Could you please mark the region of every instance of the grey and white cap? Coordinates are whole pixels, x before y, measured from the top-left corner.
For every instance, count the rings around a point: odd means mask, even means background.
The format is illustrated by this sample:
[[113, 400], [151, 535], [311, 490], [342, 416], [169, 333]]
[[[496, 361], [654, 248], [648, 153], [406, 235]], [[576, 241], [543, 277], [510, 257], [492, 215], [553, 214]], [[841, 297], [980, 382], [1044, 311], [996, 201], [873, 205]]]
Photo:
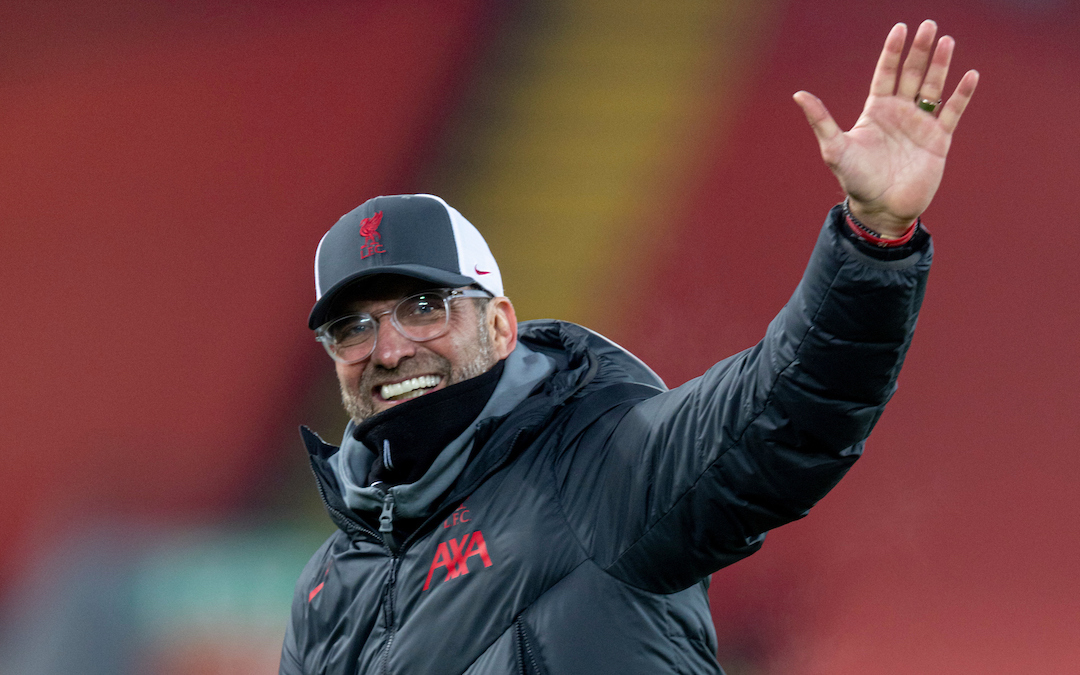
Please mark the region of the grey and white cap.
[[476, 228], [456, 210], [439, 197], [425, 194], [374, 197], [346, 214], [322, 237], [315, 254], [315, 280], [316, 302], [309, 316], [308, 325], [312, 330], [327, 322], [332, 303], [342, 291], [361, 279], [380, 274], [395, 274], [413, 277], [443, 286], [456, 287], [476, 284], [494, 296], [503, 296], [501, 274], [485, 240]]

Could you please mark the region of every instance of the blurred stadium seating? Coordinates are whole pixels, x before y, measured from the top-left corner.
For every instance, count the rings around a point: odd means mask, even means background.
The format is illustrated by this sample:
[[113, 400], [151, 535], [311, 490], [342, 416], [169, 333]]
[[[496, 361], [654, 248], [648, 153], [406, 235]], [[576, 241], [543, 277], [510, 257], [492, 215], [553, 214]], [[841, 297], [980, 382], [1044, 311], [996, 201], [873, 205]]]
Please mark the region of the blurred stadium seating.
[[955, 69], [980, 68], [984, 80], [958, 133], [939, 197], [926, 215], [938, 256], [919, 329], [897, 394], [858, 466], [809, 518], [772, 534], [764, 551], [716, 576], [712, 593], [723, 662], [732, 675], [778, 673], [1075, 672], [1080, 656], [1080, 600], [1076, 580], [1080, 416], [1073, 387], [1080, 377], [1080, 279], [1075, 270], [1080, 170], [1080, 6], [1071, 0], [912, 2], [693, 0], [658, 2], [481, 0], [164, 2], [59, 0], [0, 6], [0, 133], [5, 167], [1, 178], [0, 353], [0, 675], [69, 673], [201, 675], [274, 671], [295, 575], [328, 530], [294, 429], [304, 421], [331, 438], [344, 426], [329, 365], [306, 329], [313, 247], [335, 218], [373, 194], [415, 191], [442, 193], [488, 234], [522, 319], [554, 315], [590, 324], [637, 352], [673, 386], [756, 341], [794, 287], [825, 211], [841, 197], [790, 94], [803, 87], [820, 96], [845, 127], [857, 117], [880, 42], [892, 23], [932, 17], [959, 42]]

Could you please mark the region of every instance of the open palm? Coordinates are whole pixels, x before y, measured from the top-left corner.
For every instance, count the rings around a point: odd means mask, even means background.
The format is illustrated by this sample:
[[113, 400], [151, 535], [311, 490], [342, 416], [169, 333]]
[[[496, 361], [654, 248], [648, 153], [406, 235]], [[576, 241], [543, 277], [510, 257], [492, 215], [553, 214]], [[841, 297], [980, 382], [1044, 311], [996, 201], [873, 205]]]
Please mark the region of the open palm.
[[819, 99], [802, 90], [793, 96], [803, 110], [816, 135], [822, 156], [849, 197], [852, 213], [869, 227], [886, 236], [898, 236], [924, 211], [931, 201], [940, 183], [953, 132], [977, 85], [978, 73], [973, 70], [966, 73], [938, 115], [919, 106], [916, 101], [937, 102], [941, 97], [955, 44], [950, 36], [943, 36], [931, 53], [937, 28], [933, 21], [927, 20], [920, 25], [901, 70], [900, 63], [907, 32], [905, 24], [896, 24], [889, 33], [875, 70], [868, 99], [856, 124], [847, 133], [841, 130]]

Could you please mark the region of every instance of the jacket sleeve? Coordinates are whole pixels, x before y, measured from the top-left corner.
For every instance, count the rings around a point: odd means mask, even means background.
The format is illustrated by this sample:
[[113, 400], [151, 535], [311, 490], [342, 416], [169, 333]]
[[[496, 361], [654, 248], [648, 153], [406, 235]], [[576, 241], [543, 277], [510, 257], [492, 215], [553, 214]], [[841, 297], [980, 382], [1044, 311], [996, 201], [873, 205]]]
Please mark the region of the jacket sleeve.
[[912, 337], [933, 252], [927, 236], [919, 249], [900, 260], [880, 260], [862, 251], [840, 231], [840, 207], [831, 210], [799, 286], [757, 346], [714, 365], [704, 375], [670, 391], [609, 410], [587, 429], [555, 463], [561, 501], [580, 541], [596, 562], [611, 574], [639, 588], [659, 592], [675, 592], [759, 549], [767, 530], [800, 517], [838, 481], [862, 451], [863, 443], [895, 390], [896, 379]]
[[287, 626], [283, 644], [279, 667], [279, 675], [303, 675], [303, 668], [298, 655], [298, 649], [295, 634], [295, 628], [292, 618]]

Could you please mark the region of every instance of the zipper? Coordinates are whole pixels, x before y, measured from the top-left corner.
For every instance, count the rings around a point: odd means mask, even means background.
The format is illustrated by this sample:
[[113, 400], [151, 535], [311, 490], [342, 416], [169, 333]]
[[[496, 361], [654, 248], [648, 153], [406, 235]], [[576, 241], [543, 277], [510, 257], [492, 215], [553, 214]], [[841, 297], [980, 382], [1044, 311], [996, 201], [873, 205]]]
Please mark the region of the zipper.
[[522, 620], [519, 616], [515, 623], [518, 640], [518, 661], [520, 665], [519, 675], [541, 675], [542, 673], [538, 665], [530, 643]]
[[381, 512], [379, 518], [379, 532], [386, 546], [391, 550], [392, 554], [396, 557], [398, 550], [398, 546], [393, 535], [393, 519], [394, 497], [390, 490], [386, 490], [383, 495], [383, 503]]
[[377, 482], [375, 486], [383, 493], [383, 501], [382, 508], [379, 518], [379, 532], [385, 545], [391, 552], [392, 557], [390, 575], [384, 594], [384, 612], [387, 634], [387, 639], [383, 652], [383, 661], [382, 670], [384, 674], [389, 672], [389, 661], [391, 649], [396, 634], [394, 601], [395, 599], [397, 574], [400, 561], [398, 545], [393, 535], [394, 495], [389, 489], [383, 491]]
[[387, 628], [388, 637], [383, 652], [383, 658], [382, 673], [389, 673], [389, 661], [390, 653], [396, 632], [394, 603], [396, 580], [400, 558], [395, 555], [392, 560], [392, 565], [389, 579], [384, 596], [384, 615]]
[[[315, 474], [316, 482], [323, 505], [335, 520], [336, 524], [344, 525], [345, 529], [352, 535], [362, 534], [381, 542], [386, 547], [391, 558], [390, 576], [384, 594], [384, 619], [386, 623], [388, 636], [383, 652], [382, 673], [389, 673], [389, 657], [395, 634], [394, 602], [398, 569], [401, 559], [398, 554], [392, 534], [392, 523], [394, 498], [388, 490], [384, 493], [383, 508], [380, 514], [380, 534], [376, 532], [364, 523], [355, 521], [330, 505], [326, 497], [325, 487], [311, 459], [312, 470]], [[389, 528], [384, 537], [379, 535], [384, 532], [384, 528]]]

